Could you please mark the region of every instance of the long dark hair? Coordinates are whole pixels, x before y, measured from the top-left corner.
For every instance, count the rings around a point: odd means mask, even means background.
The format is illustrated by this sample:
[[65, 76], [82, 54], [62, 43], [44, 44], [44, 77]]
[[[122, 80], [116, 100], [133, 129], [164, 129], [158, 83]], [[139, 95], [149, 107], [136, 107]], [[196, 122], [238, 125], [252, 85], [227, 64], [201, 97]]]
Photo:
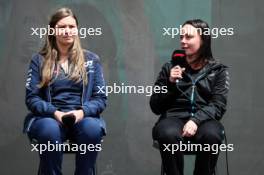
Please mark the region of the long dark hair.
[[[206, 59], [210, 61], [214, 61], [214, 60], [211, 49], [211, 36], [209, 31], [208, 33], [208, 29], [210, 31], [209, 25], [204, 21], [200, 19], [193, 19], [185, 22], [184, 23], [182, 26], [186, 25], [187, 24], [191, 25], [199, 30], [200, 30], [200, 35], [202, 40], [202, 44], [198, 52], [199, 52], [199, 59]], [[206, 31], [206, 36], [205, 34]]]

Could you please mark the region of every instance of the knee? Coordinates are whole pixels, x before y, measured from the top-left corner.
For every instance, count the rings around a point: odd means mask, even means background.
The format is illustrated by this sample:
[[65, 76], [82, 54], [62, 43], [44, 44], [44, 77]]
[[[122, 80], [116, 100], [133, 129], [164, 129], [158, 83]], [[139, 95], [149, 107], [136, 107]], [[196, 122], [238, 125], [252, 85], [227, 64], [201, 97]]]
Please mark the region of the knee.
[[76, 124], [76, 128], [78, 132], [80, 139], [88, 142], [92, 142], [96, 143], [100, 142], [103, 134], [101, 126], [98, 120], [94, 118], [90, 117], [86, 117], [78, 123]]
[[40, 143], [45, 143], [49, 141], [52, 143], [60, 142], [61, 140], [61, 130], [59, 124], [55, 119], [51, 118], [42, 118], [37, 120], [32, 124], [32, 128], [29, 134], [30, 134], [30, 137], [35, 139]]
[[221, 144], [223, 139], [221, 138], [223, 138], [221, 133], [213, 132], [208, 132], [204, 134], [203, 137], [204, 143], [209, 144]]
[[176, 129], [171, 127], [164, 128], [163, 126], [163, 128], [155, 126], [153, 129], [153, 138], [154, 140], [158, 140], [158, 142], [163, 143], [178, 143], [183, 140], [183, 139], [180, 132]]
[[221, 144], [223, 140], [224, 133], [222, 132], [224, 131], [223, 128], [222, 124], [216, 121], [212, 120], [204, 123], [198, 128], [197, 137], [202, 143], [207, 144]]

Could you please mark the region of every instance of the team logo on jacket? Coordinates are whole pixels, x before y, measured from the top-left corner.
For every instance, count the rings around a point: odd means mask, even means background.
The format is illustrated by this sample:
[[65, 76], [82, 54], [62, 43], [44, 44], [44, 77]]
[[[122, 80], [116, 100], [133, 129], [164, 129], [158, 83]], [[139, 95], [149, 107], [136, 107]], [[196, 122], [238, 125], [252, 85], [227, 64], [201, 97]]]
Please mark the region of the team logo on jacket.
[[84, 63], [85, 68], [86, 67], [87, 67], [91, 68], [93, 65], [93, 61], [91, 60], [87, 61]]
[[215, 73], [212, 73], [207, 76], [211, 77], [214, 77], [215, 75]]
[[29, 69], [27, 74], [26, 85], [25, 85], [28, 90], [30, 87], [31, 80], [32, 78], [32, 69]]
[[86, 61], [84, 64], [84, 65], [87, 69], [87, 66], [89, 71], [87, 72], [94, 72], [94, 70], [91, 70], [94, 68], [93, 64], [93, 60], [88, 60], [90, 61]]

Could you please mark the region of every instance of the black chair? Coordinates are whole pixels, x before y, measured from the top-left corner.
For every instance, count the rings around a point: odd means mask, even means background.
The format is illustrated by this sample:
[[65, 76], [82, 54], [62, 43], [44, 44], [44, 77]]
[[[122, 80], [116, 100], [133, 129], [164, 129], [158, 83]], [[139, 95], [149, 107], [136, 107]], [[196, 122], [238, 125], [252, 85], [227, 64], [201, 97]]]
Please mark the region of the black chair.
[[[160, 148], [159, 142], [157, 140], [153, 140], [153, 147], [159, 150]], [[195, 151], [184, 151], [184, 153], [183, 151], [184, 155], [192, 155], [194, 156], [198, 153]], [[183, 138], [183, 142], [181, 143], [186, 144], [193, 144], [193, 142], [188, 138]], [[161, 170], [160, 174], [162, 175], [166, 175], [166, 173], [165, 173], [163, 164], [161, 161]], [[222, 134], [222, 143], [225, 143], [226, 139], [225, 141], [225, 132], [223, 127]]]
[[[160, 148], [159, 142], [157, 140], [153, 140], [153, 147], [159, 150]], [[183, 153], [185, 154], [183, 155], [196, 155], [196, 152], [192, 151], [187, 151]], [[161, 170], [160, 174], [162, 175], [166, 175], [166, 173], [165, 173], [163, 164], [161, 161]], [[186, 141], [183, 142], [184, 144], [188, 142]]]
[[[73, 144], [77, 144], [76, 143], [73, 138], [72, 135], [69, 134], [65, 137], [67, 138], [64, 142], [63, 144], [65, 144], [69, 145], [69, 149], [65, 150], [63, 150], [63, 153], [68, 154], [74, 154], [78, 152], [76, 151], [78, 150], [74, 151], [71, 149]], [[75, 119], [76, 117], [72, 114], [67, 114], [62, 117], [62, 121], [66, 127], [70, 128], [73, 127], [74, 123], [75, 123]], [[31, 144], [38, 144], [38, 143], [37, 139], [33, 138], [32, 138], [28, 136], [29, 139]], [[95, 166], [93, 168], [93, 174], [91, 175], [96, 175], [97, 173], [97, 165], [95, 162]], [[30, 113], [26, 118], [24, 125], [25, 125], [26, 121], [27, 121], [31, 119]], [[103, 138], [101, 141], [102, 144], [103, 140]], [[27, 129], [24, 128], [24, 130], [27, 130]], [[37, 147], [38, 149], [39, 151], [39, 147]], [[25, 132], [27, 131], [23, 131]], [[40, 174], [39, 172], [38, 174]], [[27, 119], [28, 117], [28, 120]]]

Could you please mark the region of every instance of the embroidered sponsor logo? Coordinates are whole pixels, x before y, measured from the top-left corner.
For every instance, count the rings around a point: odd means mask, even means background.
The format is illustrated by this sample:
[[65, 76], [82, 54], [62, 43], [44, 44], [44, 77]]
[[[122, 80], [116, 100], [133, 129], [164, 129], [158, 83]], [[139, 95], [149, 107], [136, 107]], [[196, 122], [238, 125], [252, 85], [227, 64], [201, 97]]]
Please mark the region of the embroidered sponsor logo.
[[84, 65], [87, 69], [88, 66], [88, 71], [89, 73], [93, 73], [94, 72], [93, 68], [94, 70], [93, 60], [90, 60], [86, 62], [85, 61]]
[[215, 76], [215, 73], [212, 73], [207, 76], [211, 77]]
[[86, 67], [91, 68], [93, 67], [93, 61], [91, 60], [87, 61], [84, 63], [85, 68]]
[[27, 74], [26, 85], [25, 84], [26, 88], [28, 88], [30, 87], [30, 85], [32, 77], [32, 69], [29, 69]]

